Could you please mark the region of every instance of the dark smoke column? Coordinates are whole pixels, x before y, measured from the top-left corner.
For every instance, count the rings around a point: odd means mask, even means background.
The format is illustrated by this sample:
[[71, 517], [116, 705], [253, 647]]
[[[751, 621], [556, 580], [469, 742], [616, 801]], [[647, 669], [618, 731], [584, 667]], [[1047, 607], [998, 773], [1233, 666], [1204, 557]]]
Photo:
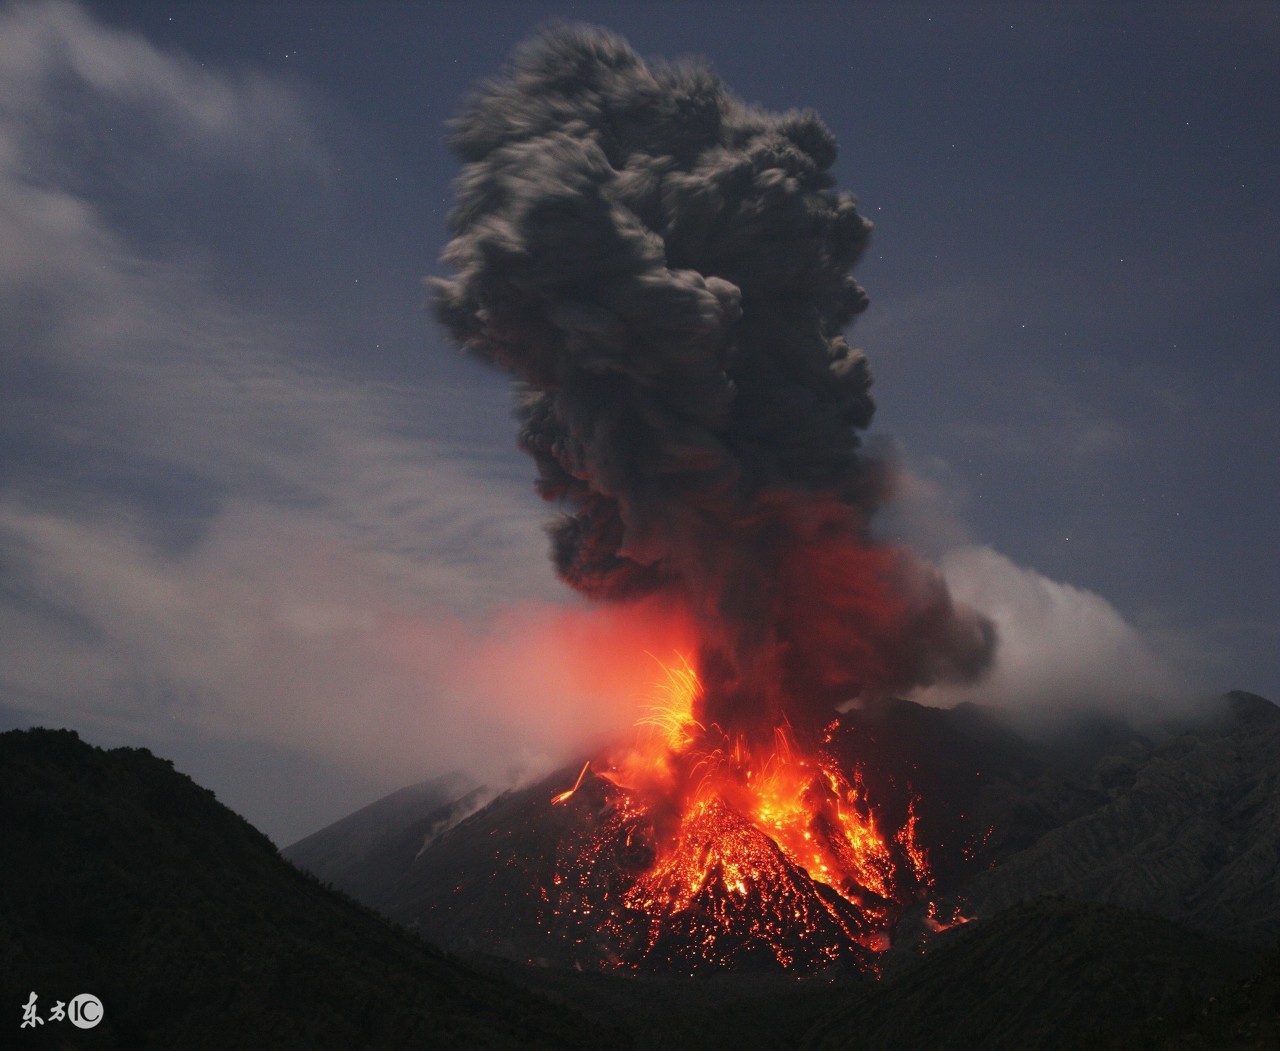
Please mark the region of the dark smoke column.
[[851, 194], [832, 192], [833, 136], [812, 111], [773, 115], [742, 103], [704, 66], [645, 65], [621, 39], [598, 30], [572, 27], [545, 34], [519, 48], [505, 77], [482, 88], [455, 122], [453, 146], [464, 163], [445, 260], [458, 276], [432, 281], [437, 316], [465, 348], [520, 378], [521, 445], [538, 461], [540, 493], [569, 511], [550, 528], [555, 563], [563, 580], [592, 598], [620, 600], [660, 591], [694, 611], [706, 634], [699, 662], [707, 695], [702, 717], [747, 733], [768, 733], [783, 717], [804, 726], [847, 699], [979, 675], [989, 664], [995, 640], [990, 622], [953, 604], [938, 574], [905, 551], [869, 542], [865, 527], [885, 484], [882, 470], [859, 456], [859, 435], [874, 413], [867, 362], [840, 334], [868, 301], [850, 274], [871, 233]]

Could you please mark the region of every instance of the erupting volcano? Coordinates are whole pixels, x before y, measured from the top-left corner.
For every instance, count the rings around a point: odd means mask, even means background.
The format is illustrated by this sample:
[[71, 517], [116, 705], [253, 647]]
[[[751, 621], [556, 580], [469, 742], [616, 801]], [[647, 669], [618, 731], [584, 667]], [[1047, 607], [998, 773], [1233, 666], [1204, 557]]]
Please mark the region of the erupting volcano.
[[[913, 798], [899, 829], [881, 831], [886, 809], [872, 807], [858, 766], [851, 780], [831, 744], [841, 725], [833, 720], [818, 742], [802, 748], [788, 726], [779, 726], [768, 749], [697, 722], [692, 713], [701, 692], [695, 672], [687, 665], [667, 669], [667, 704], [652, 710], [635, 745], [602, 761], [582, 815], [588, 835], [557, 857], [553, 910], [560, 914], [600, 911], [619, 963], [633, 967], [721, 967], [750, 962], [804, 971], [845, 961], [864, 968], [888, 943], [887, 933], [905, 906], [923, 898], [932, 885], [927, 853], [917, 840]], [[552, 805], [572, 804], [592, 771], [588, 763], [573, 787], [552, 797]]]
[[953, 602], [940, 576], [908, 551], [873, 540], [869, 521], [891, 486], [888, 469], [863, 454], [859, 437], [873, 413], [867, 360], [841, 334], [868, 301], [850, 274], [871, 233], [852, 196], [832, 190], [835, 139], [812, 111], [773, 115], [740, 102], [703, 65], [646, 65], [618, 38], [592, 29], [551, 31], [519, 49], [505, 77], [482, 88], [454, 125], [454, 146], [464, 163], [445, 259], [457, 276], [433, 281], [437, 315], [465, 349], [508, 370], [519, 380], [520, 443], [539, 465], [538, 490], [566, 510], [550, 529], [560, 577], [593, 600], [646, 602], [694, 625], [692, 652], [668, 669], [667, 698], [648, 715], [633, 746], [595, 760], [547, 806], [582, 807], [584, 820], [567, 825], [545, 900], [552, 917], [602, 940], [602, 956], [623, 965], [733, 965], [763, 958], [789, 970], [871, 960], [906, 904], [927, 897], [931, 877], [906, 774], [880, 800], [863, 784], [856, 752], [836, 709], [941, 680], [973, 680], [990, 664], [995, 638], [990, 622]]

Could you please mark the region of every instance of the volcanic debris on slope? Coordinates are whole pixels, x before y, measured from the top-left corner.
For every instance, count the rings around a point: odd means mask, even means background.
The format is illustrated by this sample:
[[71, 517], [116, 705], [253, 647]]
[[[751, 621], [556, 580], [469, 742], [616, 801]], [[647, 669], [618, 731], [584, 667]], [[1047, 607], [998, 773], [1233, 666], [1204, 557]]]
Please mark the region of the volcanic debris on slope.
[[[1211, 703], [1200, 720], [1169, 729], [1159, 744], [1110, 726], [1083, 732], [1062, 747], [1032, 744], [980, 708], [935, 709], [900, 701], [847, 712], [831, 739], [841, 763], [860, 764], [868, 794], [881, 805], [892, 827], [900, 826], [910, 799], [917, 795], [920, 839], [927, 846], [937, 894], [949, 902], [965, 901], [964, 915], [989, 917], [1018, 902], [1046, 894], [1105, 901], [1161, 915], [1214, 936], [1264, 943], [1270, 939], [1280, 895], [1276, 893], [1280, 754], [1280, 711], [1263, 699], [1237, 693]], [[653, 844], [642, 835], [614, 837], [614, 853], [599, 851], [601, 823], [623, 821], [614, 786], [589, 772], [568, 806], [550, 806], [551, 797], [575, 782], [578, 768], [566, 768], [535, 786], [506, 794], [432, 843], [420, 856], [389, 865], [374, 855], [350, 865], [360, 882], [340, 883], [375, 908], [452, 948], [565, 966], [610, 966], [630, 944], [620, 932], [622, 890], [654, 862]], [[900, 922], [888, 966], [913, 957], [930, 927], [922, 904]], [[645, 967], [687, 970], [692, 953], [680, 945], [680, 923], [667, 926], [660, 953], [641, 953]], [[796, 894], [820, 893], [801, 869], [788, 877]], [[769, 963], [728, 947], [725, 962]], [[697, 938], [697, 913], [693, 913], [683, 934]], [[801, 952], [799, 971], [821, 961]], [[706, 906], [724, 907], [712, 892]]]
[[[670, 833], [666, 867], [674, 874], [682, 854], [709, 876], [677, 903], [657, 870], [654, 827], [681, 816], [647, 813], [628, 793], [590, 769], [565, 805], [551, 806], [551, 797], [575, 782], [578, 769], [567, 767], [534, 786], [508, 793], [435, 840], [420, 856], [392, 861], [379, 852], [315, 871], [379, 910], [454, 949], [492, 953], [518, 960], [592, 968], [621, 966], [678, 973], [726, 966], [812, 972], [836, 963], [861, 969], [872, 965], [874, 932], [843, 900], [727, 807], [716, 803], [716, 821], [685, 814], [680, 834]], [[987, 863], [997, 849], [1007, 852], [1106, 798], [1051, 776], [1051, 759], [978, 709], [940, 710], [900, 701], [846, 713], [831, 734], [832, 754], [851, 772], [856, 766], [885, 829], [902, 829], [914, 808], [939, 886], [946, 891]], [[751, 857], [760, 878], [740, 881], [731, 876], [735, 855]], [[318, 832], [309, 842], [343, 839], [341, 828]], [[642, 878], [654, 896], [646, 907], [634, 890]], [[301, 862], [301, 843], [286, 852]], [[798, 913], [808, 919], [803, 925], [788, 922]], [[891, 915], [898, 905], [882, 902]]]

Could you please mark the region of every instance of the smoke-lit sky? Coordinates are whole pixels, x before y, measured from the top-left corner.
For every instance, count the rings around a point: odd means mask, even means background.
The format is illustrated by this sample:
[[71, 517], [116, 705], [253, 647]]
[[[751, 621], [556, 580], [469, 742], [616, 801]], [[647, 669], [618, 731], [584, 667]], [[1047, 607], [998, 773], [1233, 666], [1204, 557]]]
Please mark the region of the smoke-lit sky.
[[878, 408], [873, 431], [904, 467], [901, 499], [880, 530], [912, 541], [943, 567], [955, 592], [993, 617], [1002, 643], [993, 679], [963, 695], [1030, 710], [1238, 687], [1280, 698], [1280, 497], [1276, 480], [1280, 326], [1280, 10], [1269, 4], [648, 3], [10, 4], [0, 9], [0, 709], [3, 725], [68, 724], [96, 743], [150, 746], [285, 844], [391, 789], [459, 764], [502, 779], [554, 762], [577, 732], [604, 733], [626, 721], [632, 699], [599, 701], [643, 673], [611, 667], [633, 629], [592, 619], [551, 573], [531, 465], [515, 448], [506, 378], [458, 356], [425, 312], [421, 278], [438, 272], [455, 166], [443, 127], [477, 79], [497, 73], [514, 44], [555, 16], [609, 26], [643, 55], [705, 55], [736, 94], [774, 110], [812, 105], [840, 142], [835, 174], [876, 227], [857, 277], [872, 301], [848, 337], [869, 356]]

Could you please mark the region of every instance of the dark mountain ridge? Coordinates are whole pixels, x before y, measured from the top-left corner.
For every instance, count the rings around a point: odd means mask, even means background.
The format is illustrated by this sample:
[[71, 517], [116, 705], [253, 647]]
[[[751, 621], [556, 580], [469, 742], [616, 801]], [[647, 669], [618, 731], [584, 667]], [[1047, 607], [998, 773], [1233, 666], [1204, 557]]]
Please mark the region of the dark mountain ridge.
[[989, 914], [1028, 898], [1051, 894], [1151, 911], [1210, 935], [1265, 947], [1280, 938], [1280, 709], [1253, 694], [1228, 694], [1208, 726], [1184, 731], [1135, 754], [1105, 757], [1091, 772], [1091, 787], [1104, 794], [1105, 801], [1046, 833], [1033, 844], [965, 883], [964, 892], [976, 908]]
[[[472, 814], [474, 785], [454, 781], [416, 785], [308, 838], [307, 849], [365, 880], [385, 904], [468, 955], [466, 964], [433, 948], [285, 864], [270, 842], [201, 788], [143, 749], [92, 749], [67, 730], [0, 734], [0, 825], [7, 839], [0, 879], [0, 978], [15, 1019], [33, 989], [46, 1018], [53, 1001], [91, 990], [105, 1003], [105, 1022], [87, 1036], [99, 1047], [438, 1047], [841, 1048], [1272, 1047], [1280, 1031], [1279, 957], [1266, 956], [1274, 898], [1278, 711], [1263, 699], [1237, 693], [1222, 700], [1211, 719], [1148, 736], [1109, 731], [1059, 749], [1030, 743], [977, 707], [944, 712], [898, 702], [849, 713], [850, 738], [876, 750], [863, 753], [867, 782], [897, 806], [892, 772], [909, 769], [912, 791], [949, 793], [935, 814], [940, 828], [955, 817], [967, 831], [992, 825], [977, 872], [954, 864], [949, 892], [966, 896], [977, 920], [933, 935], [906, 916], [876, 978], [856, 971], [826, 971], [804, 979], [746, 968], [701, 976], [582, 973], [521, 915], [550, 862], [544, 853], [603, 803], [606, 782], [584, 780], [578, 809], [548, 803], [578, 775], [570, 768], [524, 791], [506, 793]], [[78, 1046], [66, 1022], [20, 1033], [18, 1046]], [[587, 938], [595, 921], [564, 918], [573, 938]], [[1140, 906], [1107, 901], [1138, 886]]]
[[[450, 958], [284, 862], [270, 841], [199, 786], [144, 749], [101, 750], [83, 743], [73, 731], [35, 730], [0, 733], [0, 824], [5, 840], [0, 879], [0, 989], [14, 1032], [5, 1034], [5, 1046], [74, 1046], [77, 1035], [99, 1048], [358, 1047], [613, 1047], [621, 1037], [584, 1022], [571, 1012]], [[66, 1001], [88, 991], [103, 1001], [104, 1021], [90, 1034], [47, 1018], [56, 1000]], [[18, 1032], [19, 1010], [34, 990], [45, 1025]]]

